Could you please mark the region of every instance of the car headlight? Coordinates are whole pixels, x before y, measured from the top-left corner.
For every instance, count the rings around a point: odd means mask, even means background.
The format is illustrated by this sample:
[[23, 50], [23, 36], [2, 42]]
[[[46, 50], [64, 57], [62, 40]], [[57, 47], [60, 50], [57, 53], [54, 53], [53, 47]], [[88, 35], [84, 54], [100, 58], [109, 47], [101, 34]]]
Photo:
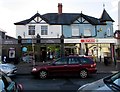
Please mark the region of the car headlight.
[[32, 71], [37, 71], [37, 69], [35, 68], [33, 68]]

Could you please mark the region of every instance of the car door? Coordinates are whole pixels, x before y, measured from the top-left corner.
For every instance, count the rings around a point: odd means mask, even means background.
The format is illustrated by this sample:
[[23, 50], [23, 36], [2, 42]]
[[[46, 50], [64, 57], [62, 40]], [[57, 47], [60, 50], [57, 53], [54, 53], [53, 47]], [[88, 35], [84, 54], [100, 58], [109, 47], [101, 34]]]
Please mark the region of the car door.
[[79, 61], [78, 57], [70, 57], [68, 60], [67, 72], [70, 74], [77, 74], [79, 71], [81, 67], [80, 61]]
[[92, 60], [88, 58], [84, 57], [80, 57], [82, 58], [79, 58], [81, 62], [82, 68], [85, 69], [91, 68], [91, 64], [93, 64]]
[[65, 75], [66, 73], [67, 61], [67, 57], [63, 57], [65, 58], [61, 58], [57, 60], [50, 66], [48, 70], [49, 70], [49, 74], [50, 73], [53, 75]]

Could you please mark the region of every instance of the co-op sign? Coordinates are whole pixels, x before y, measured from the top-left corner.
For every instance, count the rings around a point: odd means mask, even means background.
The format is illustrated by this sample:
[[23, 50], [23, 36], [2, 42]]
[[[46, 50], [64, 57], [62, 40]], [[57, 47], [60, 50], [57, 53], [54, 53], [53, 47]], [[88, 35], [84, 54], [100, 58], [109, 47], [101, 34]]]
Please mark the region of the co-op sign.
[[93, 38], [89, 39], [91, 38], [85, 38], [83, 39], [64, 39], [64, 43], [95, 43], [97, 41]]
[[89, 38], [83, 38], [79, 39], [64, 39], [64, 43], [116, 43], [116, 39], [112, 38], [107, 39], [101, 38], [102, 39]]

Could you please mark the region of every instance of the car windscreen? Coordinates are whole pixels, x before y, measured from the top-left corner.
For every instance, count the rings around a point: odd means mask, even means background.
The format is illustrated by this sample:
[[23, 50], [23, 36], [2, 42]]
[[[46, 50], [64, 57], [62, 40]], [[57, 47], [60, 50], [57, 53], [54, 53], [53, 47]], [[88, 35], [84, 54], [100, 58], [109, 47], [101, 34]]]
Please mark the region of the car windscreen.
[[107, 86], [108, 84], [108, 88], [109, 87], [113, 90], [118, 90], [116, 91], [120, 92], [120, 72], [119, 72], [115, 74], [114, 74], [111, 76], [105, 78], [104, 81]]

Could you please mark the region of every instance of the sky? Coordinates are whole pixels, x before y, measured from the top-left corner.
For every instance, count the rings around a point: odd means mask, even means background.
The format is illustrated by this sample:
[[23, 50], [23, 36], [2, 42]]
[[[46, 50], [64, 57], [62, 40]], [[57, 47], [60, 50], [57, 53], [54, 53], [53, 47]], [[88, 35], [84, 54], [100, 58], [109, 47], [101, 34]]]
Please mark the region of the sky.
[[58, 3], [62, 3], [63, 7], [63, 13], [80, 13], [82, 12], [83, 14], [98, 18], [100, 18], [104, 8], [105, 8], [108, 13], [114, 21], [115, 21], [113, 25], [115, 31], [116, 30], [118, 29], [117, 24], [118, 26], [118, 3], [120, 0], [0, 0], [0, 29], [1, 29], [5, 31], [7, 35], [14, 37], [16, 37], [16, 25], [15, 27], [14, 23], [27, 19], [28, 19], [38, 12], [42, 15], [42, 14], [49, 13], [57, 13], [58, 11]]

